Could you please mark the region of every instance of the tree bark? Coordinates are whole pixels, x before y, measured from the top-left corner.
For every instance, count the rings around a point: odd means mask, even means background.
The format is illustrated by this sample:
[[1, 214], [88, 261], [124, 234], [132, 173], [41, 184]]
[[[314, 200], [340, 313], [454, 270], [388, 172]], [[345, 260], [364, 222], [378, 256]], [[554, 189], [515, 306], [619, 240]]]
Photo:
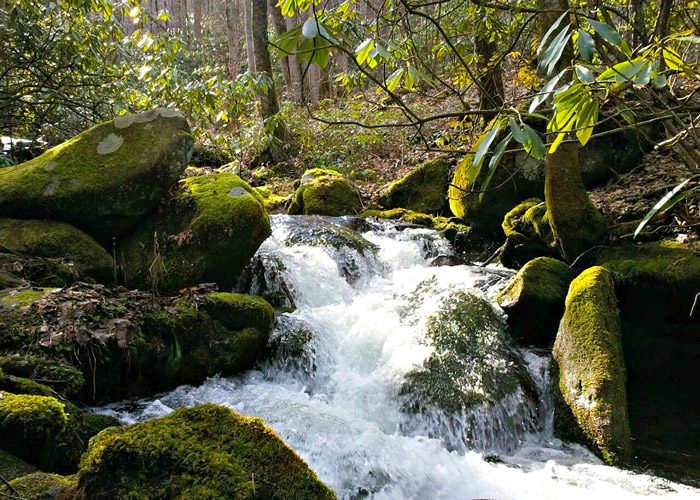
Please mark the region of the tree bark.
[[230, 78], [234, 79], [240, 73], [240, 26], [239, 22], [240, 18], [239, 0], [226, 0], [226, 19], [227, 31], [228, 53], [228, 66]]
[[[287, 30], [284, 18], [280, 9], [276, 7], [277, 0], [268, 0], [268, 11], [272, 20], [277, 37], [281, 36]], [[287, 90], [291, 90], [291, 79], [289, 61], [289, 57], [283, 57], [279, 59], [279, 62]]]
[[202, 38], [202, 0], [194, 0], [193, 5], [193, 29], [194, 37], [197, 42], [200, 42]]
[[[262, 118], [267, 122], [272, 119], [278, 118], [279, 106], [275, 89], [270, 56], [268, 48], [268, 31], [267, 2], [263, 0], [254, 0], [252, 10], [252, 31], [255, 65], [257, 72], [267, 74], [271, 79], [266, 93], [260, 95], [260, 105]], [[285, 123], [279, 119], [273, 131], [273, 139], [270, 146], [270, 152], [273, 160], [279, 160], [282, 147], [288, 139]]]
[[248, 65], [248, 69], [250, 73], [255, 73], [256, 71], [254, 51], [254, 46], [252, 22], [251, 0], [242, 0], [243, 4], [244, 22], [244, 30], [246, 42], [246, 46]]
[[[603, 242], [607, 234], [605, 221], [590, 200], [583, 184], [579, 160], [579, 143], [562, 143], [555, 153], [547, 154], [545, 162], [545, 198], [547, 209], [547, 216], [560, 252], [566, 261], [573, 262], [582, 254], [594, 246]], [[543, 12], [540, 27], [542, 35], [569, 7], [567, 0], [538, 0], [538, 6]], [[569, 66], [573, 53], [573, 45], [569, 42], [555, 70], [560, 71]], [[564, 27], [562, 22], [560, 29]]]
[[[494, 58], [497, 52], [497, 47], [495, 42], [489, 40], [487, 35], [482, 37], [478, 35], [475, 38], [475, 52], [479, 57], [478, 70], [480, 75], [486, 75], [481, 77], [481, 85], [479, 91], [479, 105], [481, 110], [490, 109], [499, 109], [503, 106], [505, 93], [503, 83], [501, 66], [490, 66], [490, 63]], [[483, 116], [486, 123], [495, 117], [497, 113], [488, 114]]]

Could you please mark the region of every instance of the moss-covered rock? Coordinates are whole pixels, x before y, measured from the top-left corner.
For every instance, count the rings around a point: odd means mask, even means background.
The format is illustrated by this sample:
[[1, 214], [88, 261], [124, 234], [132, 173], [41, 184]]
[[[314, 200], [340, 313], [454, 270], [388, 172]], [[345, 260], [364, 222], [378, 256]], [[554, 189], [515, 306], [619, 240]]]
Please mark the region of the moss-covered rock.
[[566, 309], [555, 342], [553, 352], [553, 388], [555, 396], [555, 430], [561, 438], [577, 441], [589, 446], [609, 464], [620, 465], [628, 463], [632, 453], [625, 386], [626, 375], [617, 303], [612, 275], [602, 267], [594, 267], [586, 270], [572, 282], [566, 300]]
[[67, 418], [64, 410], [65, 406], [54, 398], [42, 396], [18, 395], [0, 391], [0, 432], [4, 438], [0, 442], [0, 447], [6, 451], [40, 468], [51, 466], [55, 449], [55, 437], [66, 428]]
[[0, 448], [0, 476], [9, 481], [32, 473], [36, 471], [36, 467], [35, 467], [3, 450]]
[[549, 223], [545, 204], [538, 199], [532, 198], [520, 203], [507, 213], [502, 224], [502, 228], [506, 236], [506, 242], [502, 249], [499, 259], [504, 266], [511, 268], [519, 268], [536, 257], [543, 256], [554, 256], [558, 255], [553, 235]]
[[178, 111], [163, 109], [157, 109], [144, 114], [123, 116], [96, 126], [28, 162], [5, 168], [0, 183], [0, 216], [41, 219], [47, 218], [70, 223], [105, 244], [111, 243], [111, 238], [123, 234], [156, 208], [163, 197], [185, 169], [193, 144], [186, 120]]
[[449, 159], [437, 158], [425, 162], [401, 179], [392, 183], [381, 193], [378, 201], [386, 208], [405, 208], [417, 212], [433, 214], [444, 214], [448, 209], [447, 191], [450, 180], [451, 165]]
[[697, 485], [700, 479], [700, 403], [697, 397], [697, 368], [700, 355], [700, 299], [696, 299], [700, 286], [700, 255], [696, 249], [671, 241], [639, 245], [626, 245], [600, 250], [595, 262], [612, 272], [619, 302], [624, 354], [627, 373], [627, 391], [630, 426], [635, 445], [635, 454], [656, 472], [670, 475], [677, 480], [693, 479]]
[[286, 213], [294, 215], [323, 215], [332, 216], [353, 215], [361, 211], [361, 199], [356, 189], [337, 172], [317, 168], [306, 171], [302, 177], [300, 184]]
[[[0, 290], [14, 288], [22, 287], [27, 285], [28, 283], [18, 276], [12, 273], [7, 271], [0, 268]], [[2, 265], [1, 261], [0, 265]]]
[[209, 404], [192, 408], [180, 409], [163, 418], [122, 428], [108, 429], [93, 439], [83, 460], [78, 478], [79, 489], [85, 497], [94, 500], [120, 498], [142, 498], [159, 499], [174, 498], [203, 499], [300, 500], [335, 499], [333, 492], [325, 486], [299, 457], [272, 431], [264, 426], [260, 420], [241, 416], [228, 409]]
[[550, 346], [554, 340], [564, 309], [565, 300], [570, 283], [574, 276], [570, 268], [563, 262], [545, 257], [541, 257], [528, 262], [495, 298], [507, 314], [511, 334], [519, 343], [530, 346]]
[[12, 252], [25, 256], [33, 256], [60, 260], [65, 262], [71, 270], [70, 281], [66, 281], [65, 276], [56, 276], [54, 283], [44, 281], [43, 285], [63, 285], [79, 280], [95, 280], [99, 282], [112, 282], [115, 272], [113, 259], [98, 243], [85, 233], [65, 223], [43, 220], [0, 219], [0, 246]]
[[[39, 384], [44, 387], [49, 386], [62, 395], [69, 397], [74, 397], [82, 391], [85, 385], [85, 381], [82, 371], [68, 364], [45, 357], [34, 355], [14, 355], [0, 356], [0, 366], [6, 374], [19, 378], [24, 381], [25, 390], [21, 393], [32, 393], [41, 394], [45, 393], [45, 389], [37, 388], [30, 383]], [[9, 388], [5, 389], [11, 392], [19, 392], [20, 388], [16, 386], [14, 391]], [[34, 392], [26, 392], [31, 388]]]
[[[183, 384], [196, 384], [215, 374], [232, 375], [252, 367], [264, 351], [273, 319], [272, 308], [263, 299], [232, 294], [217, 293], [210, 297], [211, 287], [190, 288], [183, 296], [155, 298], [149, 293], [92, 285], [78, 284], [47, 295], [30, 306], [21, 309], [0, 307], [0, 353], [10, 357], [0, 359], [4, 368], [17, 375], [48, 385], [61, 394], [71, 390], [76, 401], [103, 402], [150, 395]], [[90, 382], [80, 389], [82, 379]], [[9, 356], [22, 350], [23, 356]]]
[[216, 283], [224, 289], [232, 288], [240, 272], [255, 253], [260, 245], [270, 234], [270, 222], [261, 197], [256, 191], [233, 173], [220, 173], [184, 179], [159, 213], [150, 217], [132, 234], [124, 238], [118, 245], [117, 256], [118, 263], [123, 270], [125, 284], [147, 290], [154, 289], [164, 293], [175, 293], [180, 289], [200, 283]]
[[46, 293], [52, 290], [48, 288], [22, 288], [16, 289], [6, 290], [0, 293], [0, 305], [15, 308], [22, 308], [28, 306], [42, 298]]
[[23, 500], [68, 500], [72, 498], [71, 491], [75, 485], [75, 480], [70, 477], [65, 477], [53, 474], [48, 474], [41, 472], [36, 472], [31, 474], [18, 478], [10, 482], [11, 486]]

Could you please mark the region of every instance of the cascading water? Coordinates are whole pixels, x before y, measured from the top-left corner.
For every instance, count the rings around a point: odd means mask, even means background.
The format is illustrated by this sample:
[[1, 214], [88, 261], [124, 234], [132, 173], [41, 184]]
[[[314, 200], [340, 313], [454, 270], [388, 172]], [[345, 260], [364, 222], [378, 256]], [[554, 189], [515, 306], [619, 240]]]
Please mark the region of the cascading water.
[[603, 465], [583, 447], [560, 442], [553, 436], [547, 352], [517, 351], [507, 345], [501, 311], [487, 299], [511, 277], [511, 272], [468, 266], [430, 266], [452, 252], [448, 243], [433, 231], [356, 220], [273, 216], [273, 233], [242, 278], [243, 290], [259, 294], [279, 306], [296, 306], [295, 312], [281, 314], [270, 342], [272, 358], [256, 370], [234, 378], [211, 378], [199, 387], [183, 386], [155, 400], [113, 405], [99, 410], [131, 423], [165, 415], [174, 408], [209, 402], [225, 405], [242, 414], [261, 417], [285, 439], [342, 499], [563, 499], [700, 498], [699, 491], [647, 475], [634, 474]]

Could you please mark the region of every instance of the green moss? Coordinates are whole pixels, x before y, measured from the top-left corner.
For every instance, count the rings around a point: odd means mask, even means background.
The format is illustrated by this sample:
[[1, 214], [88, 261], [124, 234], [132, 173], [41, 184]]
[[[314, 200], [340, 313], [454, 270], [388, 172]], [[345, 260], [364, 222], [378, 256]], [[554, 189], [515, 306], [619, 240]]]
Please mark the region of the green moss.
[[82, 390], [85, 384], [85, 378], [80, 370], [72, 366], [47, 357], [32, 355], [9, 355], [0, 357], [0, 366], [9, 374], [27, 379], [34, 383], [39, 382], [43, 385], [49, 385], [61, 394], [70, 397], [78, 395]]
[[145, 289], [154, 288], [164, 293], [176, 293], [179, 289], [200, 283], [215, 282], [222, 288], [229, 289], [234, 285], [239, 273], [248, 262], [260, 245], [270, 234], [269, 218], [260, 195], [233, 173], [221, 173], [184, 179], [177, 190], [160, 213], [151, 217], [135, 232], [120, 243], [117, 255], [127, 286]]
[[552, 344], [561, 318], [563, 314], [566, 295], [573, 276], [571, 269], [563, 262], [545, 257], [541, 257], [528, 262], [496, 297], [497, 301], [507, 314], [511, 334], [521, 343], [526, 345], [547, 346]]
[[506, 237], [510, 237], [523, 234], [528, 231], [527, 225], [523, 219], [526, 213], [531, 209], [541, 204], [543, 202], [536, 198], [530, 198], [517, 205], [507, 213], [503, 220], [502, 227]]
[[34, 395], [45, 396], [53, 396], [51, 389], [47, 386], [36, 382], [30, 379], [20, 377], [16, 377], [11, 375], [8, 375], [0, 379], [0, 390], [10, 392], [14, 394]]
[[0, 443], [0, 447], [6, 451], [40, 468], [51, 464], [55, 445], [55, 437], [65, 429], [67, 420], [64, 410], [64, 405], [54, 398], [41, 396], [17, 395], [5, 392], [0, 392], [0, 432], [4, 436]]
[[330, 170], [316, 169], [306, 170], [288, 209], [288, 214], [299, 215], [317, 215], [338, 216], [356, 214], [361, 210], [361, 199], [356, 189], [338, 173]]
[[122, 117], [96, 126], [28, 162], [4, 169], [0, 185], [0, 216], [58, 220], [70, 223], [86, 232], [103, 243], [108, 244], [113, 236], [119, 236], [156, 208], [171, 186], [184, 171], [193, 143], [186, 120], [182, 116], [171, 110], [154, 110], [145, 114]]
[[519, 268], [529, 261], [539, 256], [553, 256], [558, 255], [545, 204], [538, 199], [534, 198], [523, 201], [507, 213], [502, 223], [502, 227], [507, 239], [499, 258], [500, 262], [505, 266], [511, 268]]
[[0, 476], [9, 481], [18, 477], [24, 476], [37, 470], [35, 467], [16, 457], [0, 449]]
[[587, 444], [609, 464], [618, 465], [627, 463], [631, 457], [630, 429], [627, 415], [626, 374], [622, 348], [619, 318], [612, 275], [602, 267], [594, 267], [586, 270], [572, 282], [566, 300], [566, 308], [554, 346], [553, 355], [556, 376], [554, 389], [557, 406], [555, 413], [555, 429], [561, 437]]
[[0, 290], [12, 288], [16, 288], [26, 286], [26, 283], [19, 277], [13, 274], [6, 271], [0, 269]]
[[91, 279], [103, 282], [113, 281], [114, 271], [114, 264], [110, 255], [96, 242], [89, 236], [81, 231], [67, 224], [51, 221], [7, 219], [0, 219], [0, 246], [22, 255], [59, 259], [70, 262], [74, 273], [73, 281]]
[[75, 482], [73, 478], [40, 472], [36, 472], [14, 480], [10, 483], [21, 498], [25, 500], [61, 500], [70, 498], [69, 494], [69, 490], [74, 486]]
[[262, 332], [268, 332], [274, 322], [274, 311], [268, 302], [259, 297], [230, 293], [212, 293], [203, 297], [202, 307], [212, 319], [217, 321], [227, 328], [233, 330], [240, 330], [248, 328], [255, 328]]
[[39, 300], [48, 292], [52, 290], [48, 288], [37, 288], [39, 289], [19, 290], [14, 290], [4, 295], [0, 295], [0, 304], [11, 307], [21, 308], [30, 305]]
[[336, 498], [330, 489], [324, 486], [303, 461], [272, 431], [264, 426], [260, 420], [241, 416], [228, 409], [209, 404], [192, 408], [180, 409], [163, 418], [132, 426], [104, 431], [91, 441], [88, 453], [84, 456], [78, 477], [79, 486], [85, 497], [96, 500], [105, 499], [186, 498], [194, 500], [211, 499], [307, 500]]
[[387, 208], [404, 208], [418, 212], [436, 214], [444, 213], [447, 209], [447, 193], [451, 168], [450, 161], [444, 158], [437, 158], [423, 163], [403, 178], [390, 184], [380, 195], [379, 202]]

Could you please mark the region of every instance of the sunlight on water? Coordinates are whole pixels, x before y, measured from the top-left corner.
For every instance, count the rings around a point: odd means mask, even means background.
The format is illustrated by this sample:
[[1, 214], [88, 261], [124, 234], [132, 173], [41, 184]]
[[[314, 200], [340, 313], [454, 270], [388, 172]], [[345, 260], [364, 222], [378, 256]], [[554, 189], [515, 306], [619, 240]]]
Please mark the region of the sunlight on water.
[[[300, 218], [273, 216], [273, 236], [260, 248], [258, 257], [277, 262], [280, 271], [250, 282], [273, 281], [292, 295], [297, 311], [281, 316], [272, 341], [282, 344], [277, 358], [244, 375], [228, 379], [214, 377], [199, 387], [181, 387], [157, 399], [112, 405], [99, 410], [131, 423], [159, 417], [178, 407], [213, 401], [246, 415], [261, 417], [285, 439], [342, 499], [433, 499], [456, 500], [483, 498], [504, 499], [622, 499], [645, 498], [699, 499], [699, 491], [654, 477], [635, 474], [604, 466], [584, 448], [558, 441], [552, 434], [552, 407], [549, 395], [548, 353], [517, 352], [536, 390], [536, 404], [527, 405], [521, 387], [495, 404], [486, 404], [457, 413], [407, 412], [401, 392], [407, 374], [421, 367], [436, 349], [425, 340], [427, 322], [456, 290], [487, 298], [506, 282], [511, 272], [467, 266], [429, 267], [434, 256], [450, 254], [449, 244], [432, 231], [421, 229], [398, 230], [389, 225], [377, 224], [362, 234], [369, 246], [350, 250], [333, 239], [312, 243], [298, 236]], [[290, 360], [290, 342], [300, 343], [296, 358]], [[332, 234], [336, 222], [324, 220]]]

